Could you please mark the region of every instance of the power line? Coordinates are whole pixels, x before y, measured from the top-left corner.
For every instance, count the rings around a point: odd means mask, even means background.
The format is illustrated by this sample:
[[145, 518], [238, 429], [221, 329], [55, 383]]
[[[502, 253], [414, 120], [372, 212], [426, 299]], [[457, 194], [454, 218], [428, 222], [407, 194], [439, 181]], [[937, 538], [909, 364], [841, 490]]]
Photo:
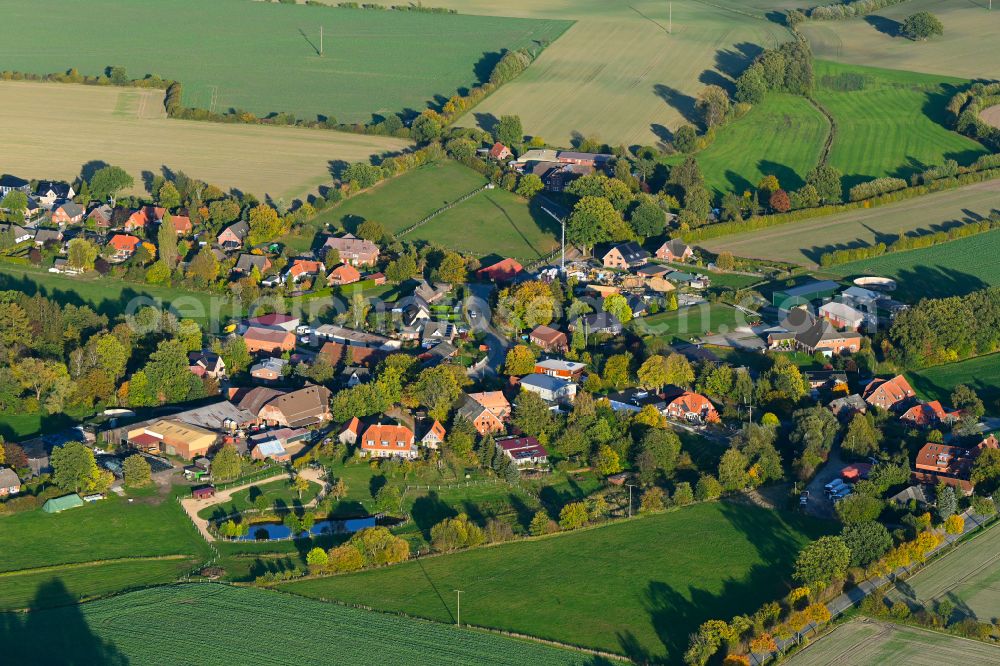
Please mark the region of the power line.
[[455, 589], [457, 596], [457, 611], [456, 622], [457, 626], [461, 626], [460, 614], [461, 610], [460, 606], [462, 590]]

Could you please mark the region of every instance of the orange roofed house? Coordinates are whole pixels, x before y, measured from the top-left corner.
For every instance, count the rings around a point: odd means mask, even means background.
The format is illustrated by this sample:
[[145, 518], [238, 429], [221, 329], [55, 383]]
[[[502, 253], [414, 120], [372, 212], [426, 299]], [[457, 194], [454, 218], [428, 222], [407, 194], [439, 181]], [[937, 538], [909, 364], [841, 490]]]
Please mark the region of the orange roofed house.
[[502, 143], [497, 142], [489, 149], [489, 157], [494, 160], [501, 161], [506, 159], [512, 156], [510, 149]]
[[464, 398], [458, 414], [473, 424], [479, 434], [484, 435], [492, 433], [504, 432], [506, 428], [505, 423], [511, 412], [511, 407], [509, 402], [501, 391], [467, 394]]
[[664, 409], [666, 416], [673, 419], [699, 423], [719, 422], [719, 416], [716, 409], [709, 399], [700, 394], [692, 392], [685, 392], [670, 401]]
[[864, 388], [863, 397], [869, 405], [887, 410], [897, 409], [916, 396], [915, 392], [902, 374], [887, 380], [875, 378]]
[[934, 443], [926, 443], [917, 454], [913, 476], [915, 482], [927, 484], [944, 483], [966, 494], [972, 493], [974, 486], [970, 479], [971, 470], [976, 458], [985, 450], [1000, 448], [1000, 444], [995, 435], [990, 434], [977, 445], [969, 449]]
[[900, 416], [900, 420], [909, 425], [919, 427], [928, 427], [940, 424], [949, 424], [957, 421], [960, 417], [960, 412], [947, 412], [942, 406], [940, 402], [935, 400], [930, 402], [920, 403], [911, 407], [904, 413]]
[[141, 241], [138, 237], [126, 234], [115, 234], [108, 243], [114, 252], [113, 257], [116, 261], [124, 261], [131, 257], [135, 252]]
[[258, 352], [273, 353], [293, 350], [297, 341], [293, 332], [255, 326], [250, 326], [243, 335], [249, 353], [253, 354]]
[[477, 276], [481, 279], [486, 279], [499, 282], [503, 282], [512, 280], [523, 271], [523, 266], [516, 260], [512, 258], [507, 258], [489, 266], [481, 268], [477, 272]]
[[166, 210], [165, 208], [150, 206], [145, 206], [132, 213], [126, 221], [124, 227], [125, 231], [131, 231], [136, 229], [145, 228], [150, 224], [161, 221]]
[[361, 437], [361, 445], [358, 454], [363, 457], [368, 456], [375, 458], [400, 457], [413, 460], [418, 454], [413, 431], [408, 427], [397, 425], [376, 424], [368, 427]]
[[327, 277], [327, 282], [329, 286], [339, 286], [351, 284], [357, 282], [361, 279], [361, 275], [358, 270], [349, 264], [341, 264], [332, 270]]
[[370, 241], [358, 238], [350, 234], [339, 237], [331, 237], [326, 240], [323, 247], [324, 253], [336, 248], [342, 262], [356, 266], [372, 266], [376, 264], [380, 253], [378, 246]]
[[325, 267], [323, 263], [319, 261], [303, 259], [296, 259], [288, 269], [286, 273], [286, 279], [290, 279], [292, 283], [296, 283], [303, 278], [310, 276], [319, 276], [321, 277], [325, 275]]

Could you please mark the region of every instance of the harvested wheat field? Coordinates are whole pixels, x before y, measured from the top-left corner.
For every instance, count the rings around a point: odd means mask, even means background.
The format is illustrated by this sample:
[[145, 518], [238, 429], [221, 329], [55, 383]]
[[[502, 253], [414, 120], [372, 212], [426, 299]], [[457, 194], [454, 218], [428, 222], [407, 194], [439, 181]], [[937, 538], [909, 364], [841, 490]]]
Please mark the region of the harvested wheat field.
[[238, 125], [168, 119], [163, 113], [163, 91], [34, 82], [1, 82], [0, 87], [0, 126], [18, 129], [5, 136], [2, 170], [24, 178], [73, 180], [89, 162], [102, 162], [122, 166], [135, 178], [137, 189], [142, 187], [142, 172], [183, 171], [189, 176], [220, 186], [291, 201], [332, 180], [330, 169], [334, 162], [367, 160], [371, 155], [402, 150], [410, 145], [407, 140], [298, 128]]

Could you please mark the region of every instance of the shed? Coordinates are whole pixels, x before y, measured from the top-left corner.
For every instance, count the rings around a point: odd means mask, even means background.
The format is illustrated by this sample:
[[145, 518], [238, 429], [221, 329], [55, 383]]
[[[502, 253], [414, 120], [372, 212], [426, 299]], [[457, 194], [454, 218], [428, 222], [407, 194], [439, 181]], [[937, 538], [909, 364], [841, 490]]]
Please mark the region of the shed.
[[72, 494], [50, 499], [46, 501], [42, 508], [45, 513], [58, 513], [65, 510], [82, 506], [84, 505], [84, 500], [76, 493]]
[[867, 479], [872, 467], [871, 463], [855, 463], [844, 467], [841, 471], [841, 476], [844, 481], [855, 482], [862, 479]]
[[214, 497], [216, 490], [213, 485], [206, 485], [193, 488], [192, 491], [192, 497], [196, 499], [208, 499]]

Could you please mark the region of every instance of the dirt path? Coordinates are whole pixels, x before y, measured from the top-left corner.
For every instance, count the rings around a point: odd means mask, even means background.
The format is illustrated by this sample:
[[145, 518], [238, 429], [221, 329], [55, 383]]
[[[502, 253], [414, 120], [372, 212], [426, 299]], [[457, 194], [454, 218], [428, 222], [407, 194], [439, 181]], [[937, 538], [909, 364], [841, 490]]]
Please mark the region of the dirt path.
[[981, 111], [979, 115], [981, 120], [995, 128], [1000, 128], [1000, 105], [995, 105]]
[[[263, 482], [269, 482], [282, 477], [277, 476], [264, 479], [260, 479], [217, 492], [215, 496], [209, 499], [198, 499], [191, 497], [181, 499], [180, 504], [207, 542], [215, 542], [215, 538], [208, 529], [209, 520], [197, 516], [202, 509], [229, 501], [235, 493]], [[298, 472], [302, 477], [323, 486], [324, 482], [322, 478], [323, 471], [319, 469], [307, 468]], [[316, 504], [315, 498], [302, 506], [308, 508]]]

